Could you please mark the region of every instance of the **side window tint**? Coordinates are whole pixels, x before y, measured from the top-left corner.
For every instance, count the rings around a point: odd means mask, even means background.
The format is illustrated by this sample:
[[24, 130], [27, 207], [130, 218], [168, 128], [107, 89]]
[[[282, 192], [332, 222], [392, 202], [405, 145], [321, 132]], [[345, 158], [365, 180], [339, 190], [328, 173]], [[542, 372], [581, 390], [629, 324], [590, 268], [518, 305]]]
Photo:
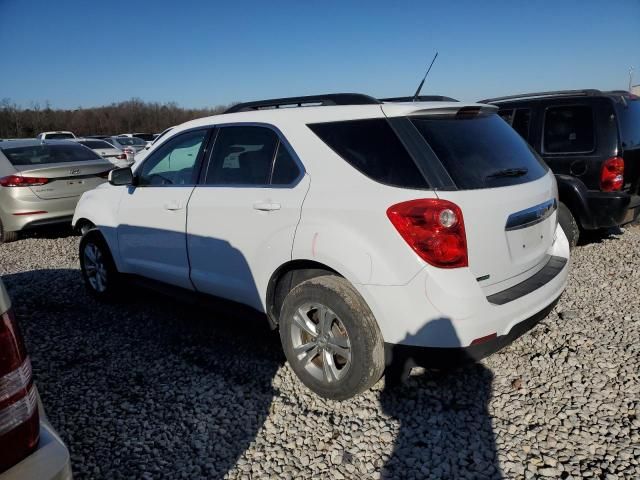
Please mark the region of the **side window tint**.
[[588, 106], [561, 106], [548, 108], [545, 115], [544, 136], [544, 151], [550, 153], [584, 153], [593, 151], [595, 146], [594, 135], [594, 124], [592, 108]]
[[300, 175], [300, 170], [285, 145], [280, 142], [278, 146], [272, 178], [272, 184], [277, 185], [286, 185], [291, 183]]
[[279, 139], [275, 132], [267, 128], [252, 126], [235, 126], [233, 127], [222, 127], [217, 136], [205, 180], [205, 184], [222, 185], [268, 185], [273, 161]]
[[504, 110], [499, 110], [498, 115], [510, 125], [512, 124], [514, 110], [512, 109], [508, 109]]
[[148, 186], [179, 185], [193, 184], [194, 167], [203, 145], [208, 130], [198, 130], [179, 135], [170, 140], [150, 156], [142, 165], [139, 177], [139, 185]]
[[516, 109], [515, 115], [513, 119], [512, 126], [523, 138], [523, 139], [528, 140], [529, 137], [530, 119], [531, 114], [530, 109]]
[[399, 139], [385, 119], [360, 120], [322, 123], [308, 125], [311, 130], [330, 148], [352, 166], [370, 178], [380, 183], [407, 188], [428, 188], [427, 183], [420, 171]]

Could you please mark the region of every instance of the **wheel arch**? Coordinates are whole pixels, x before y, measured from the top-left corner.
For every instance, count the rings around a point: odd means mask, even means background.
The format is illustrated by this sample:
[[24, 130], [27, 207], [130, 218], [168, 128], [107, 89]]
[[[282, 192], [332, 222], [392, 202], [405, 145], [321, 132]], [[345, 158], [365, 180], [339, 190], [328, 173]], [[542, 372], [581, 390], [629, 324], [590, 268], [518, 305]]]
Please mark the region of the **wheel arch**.
[[327, 265], [316, 261], [304, 259], [295, 259], [287, 262], [279, 267], [271, 276], [267, 285], [266, 296], [266, 312], [270, 325], [273, 329], [277, 328], [279, 321], [280, 308], [287, 294], [297, 285], [309, 279], [324, 275], [331, 274], [343, 277], [339, 272]]

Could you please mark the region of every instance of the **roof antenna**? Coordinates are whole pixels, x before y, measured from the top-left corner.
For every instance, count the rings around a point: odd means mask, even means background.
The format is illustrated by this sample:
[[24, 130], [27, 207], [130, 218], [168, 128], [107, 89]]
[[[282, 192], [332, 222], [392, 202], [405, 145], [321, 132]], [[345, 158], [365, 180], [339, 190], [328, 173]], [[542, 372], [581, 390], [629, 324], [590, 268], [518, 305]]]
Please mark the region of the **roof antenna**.
[[438, 55], [438, 52], [436, 52], [426, 72], [415, 93], [412, 99], [413, 102], [417, 101], [418, 98], [421, 90], [430, 71]]

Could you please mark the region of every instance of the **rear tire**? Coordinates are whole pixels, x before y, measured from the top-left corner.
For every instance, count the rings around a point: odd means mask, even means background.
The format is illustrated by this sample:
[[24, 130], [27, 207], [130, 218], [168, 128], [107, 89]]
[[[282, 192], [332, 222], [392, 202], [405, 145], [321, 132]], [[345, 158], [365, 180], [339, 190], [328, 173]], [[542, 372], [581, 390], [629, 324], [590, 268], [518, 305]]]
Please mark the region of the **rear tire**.
[[560, 202], [558, 208], [558, 220], [568, 240], [570, 249], [573, 249], [578, 243], [580, 236], [580, 229], [572, 213], [564, 203]]
[[97, 229], [93, 229], [84, 234], [80, 242], [79, 253], [82, 276], [86, 287], [90, 295], [101, 301], [112, 301], [116, 299], [121, 289], [121, 276], [117, 270], [108, 246], [101, 233]]
[[7, 243], [15, 241], [18, 239], [19, 233], [14, 231], [5, 231], [3, 226], [1, 222], [0, 223], [0, 244], [5, 243]]
[[327, 275], [307, 280], [294, 287], [285, 298], [280, 315], [280, 336], [284, 352], [291, 367], [305, 386], [321, 397], [336, 400], [348, 399], [370, 388], [381, 378], [385, 367], [384, 344], [379, 327], [371, 311], [354, 287], [342, 277]]

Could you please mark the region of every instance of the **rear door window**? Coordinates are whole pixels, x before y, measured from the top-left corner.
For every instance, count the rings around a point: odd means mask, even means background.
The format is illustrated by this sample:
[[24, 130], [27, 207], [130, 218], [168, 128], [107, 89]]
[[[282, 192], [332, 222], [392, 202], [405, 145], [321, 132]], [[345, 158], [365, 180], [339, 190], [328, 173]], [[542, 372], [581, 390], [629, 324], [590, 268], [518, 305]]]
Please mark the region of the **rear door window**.
[[464, 190], [508, 186], [520, 184], [536, 180], [545, 175], [547, 168], [538, 158], [526, 142], [504, 121], [496, 114], [462, 117], [435, 118], [425, 117], [412, 119], [413, 123], [433, 150], [446, 169], [458, 188]]
[[592, 107], [587, 105], [552, 106], [546, 109], [544, 123], [544, 137], [543, 144], [545, 153], [591, 153], [595, 148], [594, 117]]
[[406, 188], [424, 189], [428, 188], [428, 184], [413, 160], [399, 139], [386, 120], [387, 119], [371, 119], [314, 124], [307, 125], [315, 134], [335, 152], [352, 166], [371, 179], [384, 184]]
[[102, 159], [98, 155], [91, 150], [79, 144], [41, 144], [39, 145], [5, 148], [1, 150], [4, 154], [14, 166], [32, 166], [60, 163], [64, 163], [77, 162]]

